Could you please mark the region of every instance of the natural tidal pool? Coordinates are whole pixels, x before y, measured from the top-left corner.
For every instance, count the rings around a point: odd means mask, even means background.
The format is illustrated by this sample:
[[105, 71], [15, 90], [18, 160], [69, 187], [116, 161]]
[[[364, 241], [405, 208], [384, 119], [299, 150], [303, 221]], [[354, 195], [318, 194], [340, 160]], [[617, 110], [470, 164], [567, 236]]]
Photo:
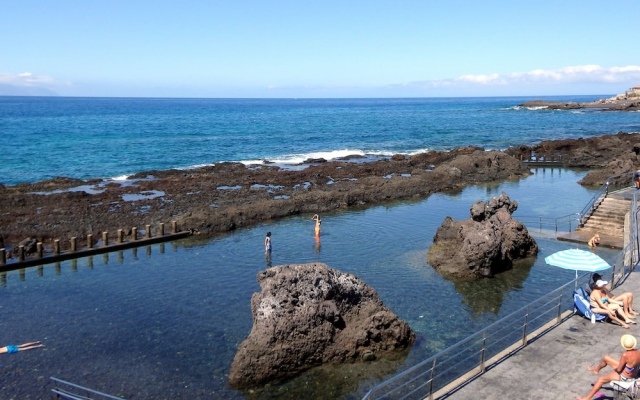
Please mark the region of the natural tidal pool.
[[[446, 216], [466, 220], [473, 201], [490, 199], [504, 191], [520, 205], [514, 217], [556, 217], [579, 212], [596, 190], [583, 188], [576, 183], [585, 173], [559, 169], [539, 168], [529, 178], [470, 187], [455, 193], [439, 193], [422, 200], [322, 215], [322, 240], [315, 241], [311, 215], [305, 215], [241, 230], [212, 239], [193, 238], [0, 274], [0, 346], [38, 340], [45, 342], [46, 348], [2, 355], [0, 399], [41, 399], [49, 396], [51, 376], [128, 399], [299, 398], [359, 398], [376, 383], [393, 373], [407, 368], [449, 346], [572, 279], [576, 273], [546, 265], [543, 258], [558, 250], [583, 246], [554, 240], [553, 232], [528, 225], [541, 250], [534, 263], [479, 282], [452, 282], [441, 277], [426, 263], [426, 253], [436, 231]], [[248, 336], [252, 323], [249, 298], [259, 289], [255, 274], [269, 266], [316, 261], [323, 262], [334, 268], [354, 274], [376, 289], [384, 303], [409, 324], [419, 339], [400, 364], [354, 365], [319, 369], [286, 383], [250, 392], [235, 391], [227, 386], [227, 376], [237, 345]], [[273, 252], [270, 259], [264, 258], [263, 241], [266, 231], [272, 231]], [[618, 251], [599, 247], [598, 254], [611, 263]]]

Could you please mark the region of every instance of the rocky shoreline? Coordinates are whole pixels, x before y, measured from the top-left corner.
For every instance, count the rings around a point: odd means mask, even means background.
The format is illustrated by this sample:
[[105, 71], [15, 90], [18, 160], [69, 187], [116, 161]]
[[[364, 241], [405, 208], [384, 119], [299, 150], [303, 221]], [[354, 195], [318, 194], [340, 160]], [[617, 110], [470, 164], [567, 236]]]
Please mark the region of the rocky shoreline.
[[62, 249], [67, 248], [71, 237], [79, 237], [79, 246], [83, 246], [87, 233], [98, 239], [104, 231], [114, 235], [119, 228], [129, 235], [132, 228], [176, 221], [180, 229], [204, 235], [215, 235], [293, 215], [320, 213], [353, 207], [368, 207], [396, 200], [423, 198], [433, 193], [458, 189], [477, 183], [521, 178], [531, 173], [523, 161], [534, 157], [559, 158], [567, 168], [586, 168], [594, 170], [580, 182], [585, 185], [600, 185], [608, 176], [636, 170], [640, 165], [640, 133], [621, 133], [585, 139], [545, 141], [533, 146], [516, 146], [503, 151], [486, 151], [481, 148], [469, 147], [457, 148], [447, 152], [435, 151], [410, 156], [396, 155], [390, 158], [367, 162], [354, 157], [339, 161], [309, 160], [298, 168], [282, 168], [266, 162], [260, 165], [245, 166], [239, 163], [224, 163], [192, 170], [147, 171], [137, 174], [122, 182], [96, 180], [88, 181], [64, 178], [13, 186], [0, 185], [0, 246], [11, 252], [20, 241], [30, 237], [42, 242], [49, 251], [54, 239], [61, 239]]

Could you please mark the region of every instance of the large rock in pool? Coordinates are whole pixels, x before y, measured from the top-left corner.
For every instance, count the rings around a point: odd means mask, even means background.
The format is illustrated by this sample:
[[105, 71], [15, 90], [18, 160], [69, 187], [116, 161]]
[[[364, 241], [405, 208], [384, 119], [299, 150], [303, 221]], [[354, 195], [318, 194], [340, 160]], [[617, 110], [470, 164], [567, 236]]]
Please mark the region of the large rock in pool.
[[341, 272], [321, 263], [283, 265], [273, 267], [259, 273], [257, 279], [262, 289], [261, 293], [254, 293], [251, 302], [253, 326], [249, 336], [240, 345], [234, 359], [229, 376], [229, 383], [235, 387], [248, 387], [293, 376], [312, 367], [327, 363], [362, 362], [393, 355], [408, 349], [415, 340], [415, 336], [406, 322], [401, 320], [381, 302], [375, 290], [354, 275]]
[[536, 255], [538, 251], [537, 243], [529, 234], [525, 226], [519, 221], [512, 218], [512, 214], [517, 208], [517, 202], [510, 200], [504, 191], [500, 196], [495, 197], [486, 202], [478, 201], [471, 206], [471, 217], [465, 221], [456, 221], [450, 217], [446, 218], [437, 232], [433, 240], [433, 244], [428, 251], [428, 261], [439, 273], [448, 278], [459, 279], [475, 279], [492, 276], [497, 273], [510, 269], [514, 260], [525, 258]]

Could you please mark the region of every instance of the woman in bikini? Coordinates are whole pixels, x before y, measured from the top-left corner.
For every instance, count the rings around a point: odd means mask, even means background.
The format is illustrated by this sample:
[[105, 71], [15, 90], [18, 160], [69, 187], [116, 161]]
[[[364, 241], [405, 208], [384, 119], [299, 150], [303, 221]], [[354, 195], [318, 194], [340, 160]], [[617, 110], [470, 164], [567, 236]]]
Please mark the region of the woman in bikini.
[[316, 222], [315, 227], [315, 234], [317, 238], [320, 234], [321, 224], [321, 220], [318, 214], [316, 214], [311, 218]]
[[591, 400], [592, 398], [604, 384], [617, 380], [626, 381], [632, 380], [636, 378], [638, 373], [638, 369], [640, 366], [640, 351], [636, 350], [637, 342], [636, 337], [626, 334], [621, 337], [621, 344], [625, 351], [618, 361], [614, 358], [608, 355], [603, 356], [597, 365], [588, 367], [588, 370], [598, 375], [601, 369], [605, 368], [607, 365], [611, 366], [614, 370], [598, 378], [597, 382], [593, 386], [592, 390], [584, 397], [578, 397], [577, 400]]
[[607, 281], [599, 280], [595, 283], [590, 296], [590, 304], [593, 312], [601, 314], [606, 314], [612, 320], [620, 324], [623, 328], [628, 329], [630, 324], [636, 324], [636, 322], [630, 319], [623, 310], [622, 304], [606, 296], [605, 291], [605, 287], [608, 283]]
[[[633, 293], [629, 292], [625, 292], [619, 295], [615, 295], [605, 287], [603, 289], [604, 294], [609, 298], [615, 301], [622, 302], [624, 311], [629, 318], [635, 318], [640, 314], [633, 309]], [[598, 280], [602, 280], [602, 276], [598, 273], [594, 273], [592, 278], [593, 280], [593, 286]]]

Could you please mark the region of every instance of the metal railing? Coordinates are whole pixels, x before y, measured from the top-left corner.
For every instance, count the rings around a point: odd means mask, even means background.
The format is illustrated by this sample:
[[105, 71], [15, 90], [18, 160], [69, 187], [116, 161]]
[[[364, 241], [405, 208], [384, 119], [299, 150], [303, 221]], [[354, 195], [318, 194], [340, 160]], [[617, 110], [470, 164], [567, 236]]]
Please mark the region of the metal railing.
[[526, 225], [528, 229], [535, 227], [541, 231], [545, 229], [552, 230], [556, 232], [563, 231], [572, 232], [579, 224], [582, 219], [580, 213], [575, 213], [555, 218], [550, 217], [528, 216], [517, 215], [517, 219]]
[[629, 172], [622, 174], [608, 177], [606, 181], [580, 212], [580, 226], [584, 225], [588, 219], [593, 213], [608, 194], [609, 192], [628, 187], [633, 178], [633, 173]]
[[49, 377], [54, 384], [54, 388], [51, 389], [55, 399], [82, 400], [125, 400], [123, 398], [111, 395], [91, 389], [66, 381], [53, 377]]
[[[528, 344], [531, 339], [552, 328], [574, 313], [573, 292], [576, 287], [589, 283], [590, 273], [580, 276], [541, 298], [495, 322], [465, 339], [410, 368], [375, 386], [366, 393], [363, 399], [433, 399], [444, 395], [475, 376], [482, 374], [488, 367]], [[624, 248], [617, 256], [612, 266], [611, 277], [612, 288], [619, 285], [640, 261], [640, 239], [638, 235], [638, 193], [634, 193], [630, 209], [630, 213], [628, 242]], [[594, 197], [586, 209], [593, 206], [598, 198], [607, 192], [614, 180], [609, 180]], [[505, 344], [512, 344], [505, 348]]]

